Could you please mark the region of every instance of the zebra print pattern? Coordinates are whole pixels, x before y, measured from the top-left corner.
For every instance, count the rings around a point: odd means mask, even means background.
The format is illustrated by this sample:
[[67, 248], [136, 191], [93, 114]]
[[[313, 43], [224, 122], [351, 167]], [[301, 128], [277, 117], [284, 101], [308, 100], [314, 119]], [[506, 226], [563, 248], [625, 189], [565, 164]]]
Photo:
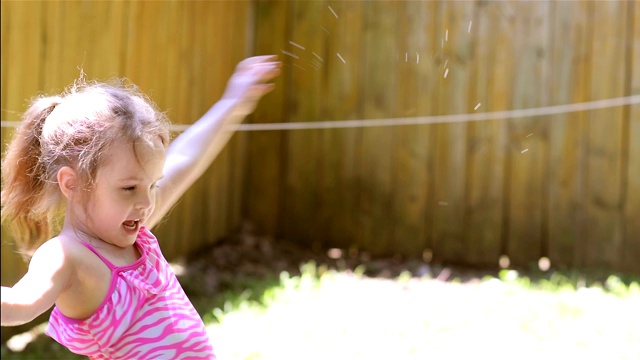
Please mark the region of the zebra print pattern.
[[184, 292], [172, 270], [162, 254], [155, 236], [148, 229], [141, 227], [136, 243], [142, 255], [135, 263], [118, 268], [102, 256], [90, 245], [85, 243], [87, 247], [99, 256], [112, 271], [112, 278], [109, 291], [103, 302], [92, 316], [82, 320], [67, 318], [55, 306], [45, 333], [74, 353], [87, 356], [92, 359], [136, 360], [151, 359], [216, 359], [203, 322]]

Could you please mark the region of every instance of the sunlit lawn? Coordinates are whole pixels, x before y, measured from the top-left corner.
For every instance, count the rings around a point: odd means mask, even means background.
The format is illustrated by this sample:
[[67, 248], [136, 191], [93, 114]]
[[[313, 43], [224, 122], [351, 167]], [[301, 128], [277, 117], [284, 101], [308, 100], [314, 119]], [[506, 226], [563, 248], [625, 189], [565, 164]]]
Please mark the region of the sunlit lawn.
[[[578, 288], [562, 277], [533, 283], [513, 271], [503, 271], [500, 277], [467, 282], [451, 281], [445, 282], [430, 278], [418, 278], [405, 274], [396, 279], [369, 278], [352, 272], [320, 271], [311, 263], [303, 267], [302, 276], [280, 275], [280, 286], [267, 289], [258, 301], [248, 300], [250, 293], [236, 294], [234, 300], [204, 316], [220, 359], [278, 359], [525, 359], [640, 359], [640, 287], [634, 282], [627, 286], [612, 276], [605, 284]], [[11, 354], [3, 348], [2, 358], [41, 359], [72, 358], [49, 344], [21, 354]]]
[[402, 278], [395, 280], [372, 279], [345, 273], [327, 272], [318, 277], [312, 276], [313, 271], [305, 271], [302, 277], [281, 277], [282, 286], [266, 293], [266, 307], [246, 303], [228, 311], [217, 311], [218, 323], [211, 324], [209, 329], [222, 359], [526, 359], [640, 359], [640, 289], [637, 283], [626, 286], [613, 277], [607, 282], [611, 291], [607, 293], [597, 287], [575, 289], [568, 284], [547, 282], [532, 285], [514, 272], [502, 272], [502, 279], [486, 279], [472, 283], [443, 282], [431, 279]]

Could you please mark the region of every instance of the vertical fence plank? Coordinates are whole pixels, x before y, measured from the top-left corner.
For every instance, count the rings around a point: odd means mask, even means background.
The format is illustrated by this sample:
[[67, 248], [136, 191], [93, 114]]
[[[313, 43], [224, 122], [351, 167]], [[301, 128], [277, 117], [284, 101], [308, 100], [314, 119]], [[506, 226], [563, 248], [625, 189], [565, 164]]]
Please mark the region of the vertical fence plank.
[[[324, 73], [326, 83], [322, 113], [322, 119], [329, 120], [362, 119], [362, 114], [360, 110], [362, 82], [363, 26], [364, 2], [334, 2], [326, 2], [326, 8], [322, 9], [324, 19], [321, 30], [326, 45], [321, 53], [316, 53], [319, 57], [315, 63]], [[320, 193], [318, 218], [321, 228], [325, 230], [324, 244], [345, 248], [362, 245], [355, 241], [359, 229], [358, 204], [358, 194], [359, 188], [357, 179], [360, 169], [360, 153], [361, 129], [330, 129], [322, 131], [320, 139], [322, 156], [319, 166], [320, 177], [318, 184]], [[336, 54], [340, 54], [349, 61], [342, 62]], [[337, 13], [338, 19], [331, 13], [329, 6]]]
[[[184, 119], [192, 122], [197, 120], [198, 116], [205, 113], [221, 94], [221, 88], [224, 84], [222, 65], [228, 57], [228, 53], [219, 53], [225, 41], [220, 35], [227, 29], [226, 24], [230, 16], [226, 1], [217, 3], [209, 2], [202, 2], [197, 8], [190, 2], [188, 7], [189, 17], [193, 22], [204, 25], [193, 32], [195, 47], [199, 48], [202, 55], [192, 57], [194, 73], [192, 74], [193, 86], [200, 89], [206, 96], [195, 98], [199, 101], [195, 105], [197, 114], [193, 119]], [[221, 207], [225, 205], [224, 187], [227, 179], [220, 176], [220, 172], [226, 173], [228, 164], [227, 157], [227, 152], [223, 149], [213, 163], [190, 190], [196, 195], [195, 204], [199, 203], [200, 207], [196, 209], [190, 209], [200, 212], [202, 221], [199, 225], [202, 230], [199, 239], [199, 248], [203, 247], [211, 242], [220, 235], [222, 224], [225, 220], [225, 213], [220, 211]]]
[[[482, 39], [477, 47], [488, 47], [491, 54], [489, 59], [490, 69], [488, 73], [488, 91], [484, 102], [486, 106], [485, 111], [497, 111], [511, 109], [514, 97], [512, 80], [516, 65], [513, 57], [515, 53], [513, 38], [513, 3], [503, 2], [490, 2], [486, 3], [479, 3], [480, 13], [488, 21], [491, 36]], [[492, 171], [494, 175], [493, 184], [502, 189], [502, 194], [495, 193], [495, 202], [501, 201], [500, 205], [492, 204], [495, 217], [493, 221], [496, 225], [500, 224], [500, 230], [495, 230], [500, 236], [500, 255], [508, 255], [509, 231], [509, 221], [510, 195], [508, 189], [511, 180], [510, 175], [510, 166], [508, 152], [508, 133], [509, 119], [500, 119], [491, 130], [491, 136], [494, 137], [496, 149], [495, 166]], [[473, 226], [483, 220], [478, 220], [478, 216], [472, 213], [468, 222]], [[472, 188], [468, 199], [474, 199], [476, 190]]]
[[[23, 13], [15, 7], [15, 3], [3, 1], [1, 5], [1, 22], [2, 54], [13, 53], [10, 59], [3, 57], [1, 64], [2, 70], [2, 84], [1, 93], [2, 103], [0, 115], [3, 120], [17, 121], [24, 110], [29, 97], [21, 98], [27, 91], [31, 92], [28, 96], [37, 96], [33, 81], [39, 81], [37, 68], [30, 69], [21, 67], [31, 62], [22, 62], [23, 56], [21, 49], [14, 50], [14, 46], [20, 46], [20, 39], [16, 39], [15, 35], [10, 37], [9, 35], [22, 30], [19, 28], [24, 25], [23, 20], [16, 18]], [[17, 253], [17, 246], [4, 225], [1, 230], [0, 257], [2, 269], [1, 286], [12, 286], [26, 273], [27, 265]], [[14, 134], [14, 129], [2, 126], [0, 135], [1, 143], [1, 153], [4, 154], [7, 146]], [[26, 80], [24, 89], [21, 80], [25, 73], [31, 73], [36, 75]], [[23, 43], [30, 45], [32, 51], [38, 49], [38, 42], [32, 38], [33, 43]], [[16, 332], [2, 330], [2, 341], [6, 340], [6, 334], [12, 334]], [[33, 83], [28, 86], [29, 82]]]
[[[504, 185], [504, 163], [505, 121], [472, 122], [467, 125], [466, 206], [465, 245], [468, 249], [465, 259], [479, 266], [497, 266], [501, 251]], [[471, 38], [473, 50], [471, 82], [467, 113], [506, 110], [494, 101], [504, 96], [504, 85], [494, 80], [495, 74], [508, 71], [509, 67], [503, 66], [505, 48], [500, 46], [508, 41], [511, 34], [503, 29], [500, 15], [489, 5], [476, 2], [476, 8], [471, 19], [463, 22], [466, 27], [467, 36]]]
[[[277, 229], [280, 204], [282, 193], [281, 184], [283, 143], [288, 135], [282, 132], [256, 132], [250, 134], [248, 139], [247, 178], [244, 212], [254, 223], [259, 233], [268, 234], [276, 234], [279, 230]], [[284, 2], [257, 1], [256, 5], [255, 48], [256, 55], [273, 54], [281, 54], [281, 50], [285, 48], [286, 30], [286, 21], [288, 4]], [[283, 107], [285, 94], [284, 83], [284, 75], [275, 80], [276, 88], [273, 92], [261, 100], [261, 105], [250, 118], [253, 123], [284, 122], [286, 114]]]
[[7, 43], [10, 47], [2, 52], [11, 55], [3, 59], [8, 69], [7, 76], [3, 82], [7, 83], [5, 103], [2, 108], [3, 120], [5, 116], [17, 121], [31, 98], [37, 95], [40, 90], [42, 66], [40, 60], [43, 48], [42, 29], [43, 3], [37, 2], [7, 2], [6, 15], [9, 19], [6, 30], [7, 36], [11, 36]]
[[[631, 273], [640, 273], [640, 229], [640, 180], [640, 104], [629, 106], [626, 119], [629, 123], [628, 140], [628, 163], [622, 165], [627, 167], [626, 190], [627, 197], [624, 201], [625, 206], [625, 225], [624, 244], [622, 258], [621, 270]], [[629, 12], [629, 19], [626, 44], [628, 61], [627, 75], [628, 77], [627, 94], [640, 95], [640, 2], [634, 1]]]
[[[0, 117], [2, 120], [17, 121], [20, 116], [18, 104], [9, 105], [9, 98], [8, 94], [12, 92], [7, 80], [11, 74], [18, 74], [15, 72], [9, 72], [9, 61], [3, 57], [0, 63], [0, 68], [2, 81], [1, 83], [0, 96], [2, 107], [0, 107]], [[2, 54], [7, 54], [12, 43], [10, 35], [12, 18], [13, 14], [13, 9], [9, 2], [0, 2], [0, 15], [1, 19], [0, 26], [0, 45]], [[14, 128], [4, 127], [1, 128], [0, 138], [1, 144], [0, 153], [4, 154], [6, 150], [6, 146], [12, 137], [14, 132]], [[6, 252], [3, 246], [3, 254]], [[14, 110], [10, 110], [13, 106]], [[4, 235], [4, 226], [3, 233]]]
[[[3, 106], [0, 109], [0, 118], [3, 120], [9, 120], [16, 121], [20, 115], [12, 113], [6, 108], [9, 90], [6, 80], [9, 75], [9, 69], [8, 62], [4, 57], [0, 63], [0, 75], [2, 79], [0, 93], [0, 102]], [[10, 15], [13, 10], [11, 8], [8, 1], [0, 2], [0, 48], [2, 53], [9, 51], [10, 45], [10, 22], [12, 21]], [[1, 153], [4, 154], [5, 134], [5, 128], [2, 126], [2, 147], [0, 147]]]
[[[250, 4], [246, 2], [235, 2], [227, 1], [222, 12], [211, 8], [211, 12], [216, 13], [218, 18], [222, 18], [221, 27], [212, 27], [209, 39], [217, 36], [221, 39], [220, 43], [209, 47], [211, 58], [220, 57], [222, 61], [216, 74], [214, 74], [216, 84], [208, 107], [224, 93], [228, 79], [233, 73], [238, 63], [246, 57], [246, 48], [239, 46], [230, 47], [221, 54], [218, 49], [225, 48], [225, 44], [243, 44], [247, 42], [246, 36], [248, 24], [247, 9]], [[214, 170], [218, 173], [213, 175], [219, 179], [220, 189], [212, 195], [214, 199], [219, 198], [214, 216], [217, 216], [218, 230], [214, 238], [209, 239], [208, 243], [215, 241], [231, 232], [240, 222], [237, 205], [241, 199], [241, 187], [236, 185], [242, 182], [242, 161], [236, 161], [237, 153], [242, 154], [238, 135], [234, 134], [221, 154], [223, 160]]]
[[[317, 121], [320, 116], [321, 97], [321, 72], [313, 65], [317, 61], [311, 52], [323, 53], [323, 14], [327, 10], [323, 1], [301, 2], [297, 1], [288, 3], [292, 12], [288, 20], [290, 28], [284, 49], [287, 53], [283, 55], [287, 85], [290, 90], [287, 94], [286, 105], [288, 112], [288, 119], [293, 122], [302, 122]], [[293, 239], [305, 239], [309, 241], [319, 241], [324, 235], [324, 228], [319, 226], [318, 205], [321, 196], [317, 185], [319, 156], [319, 138], [320, 134], [318, 130], [301, 130], [288, 133], [284, 156], [287, 156], [284, 191], [287, 195], [284, 199], [284, 211], [280, 218], [281, 231]]]
[[[167, 9], [167, 19], [173, 24], [173, 28], [178, 30], [176, 35], [177, 47], [177, 60], [182, 69], [176, 74], [178, 87], [185, 90], [174, 95], [175, 112], [183, 117], [175, 120], [181, 124], [191, 123], [197, 120], [201, 113], [196, 114], [194, 110], [194, 99], [189, 90], [197, 84], [196, 78], [201, 79], [200, 69], [194, 69], [193, 47], [205, 45], [196, 43], [195, 34], [196, 30], [195, 26], [198, 17], [195, 12], [202, 12], [203, 7], [193, 8], [194, 3], [184, 2], [178, 2]], [[166, 239], [167, 242], [171, 242], [171, 252], [174, 256], [186, 254], [184, 244], [193, 244], [196, 249], [203, 243], [204, 232], [215, 231], [216, 223], [210, 217], [213, 211], [209, 195], [218, 185], [217, 179], [211, 179], [212, 168], [208, 168], [207, 178], [200, 178], [183, 196], [181, 201], [176, 207], [174, 215], [168, 219], [169, 224], [181, 224], [173, 237]], [[217, 69], [216, 65], [209, 63], [210, 70]], [[176, 17], [170, 16], [173, 11], [181, 16]], [[170, 71], [159, 67], [156, 71], [163, 70]], [[208, 179], [209, 187], [204, 183]], [[158, 22], [155, 26], [162, 26]], [[203, 194], [203, 187], [207, 188]], [[220, 11], [220, 6], [215, 8]], [[210, 72], [205, 70], [205, 74]]]
[[[421, 254], [424, 249], [429, 246], [425, 218], [430, 210], [432, 179], [432, 174], [428, 171], [434, 155], [431, 149], [432, 126], [423, 125], [419, 126], [402, 126], [396, 130], [397, 138], [393, 155], [394, 193], [393, 199], [394, 203], [394, 248], [402, 254], [415, 256]], [[399, 117], [424, 116], [431, 114], [433, 110], [430, 101], [437, 90], [433, 83], [437, 70], [430, 60], [430, 55], [435, 52], [435, 42], [432, 35], [435, 29], [438, 2], [405, 2], [398, 12], [398, 51], [401, 55], [397, 65], [398, 73], [395, 95], [398, 108], [396, 112]]]
[[[243, 193], [243, 187], [241, 186], [245, 178], [245, 170], [243, 161], [246, 157], [247, 139], [247, 133], [235, 133], [228, 146], [231, 156], [229, 167], [229, 188], [228, 229], [235, 230], [243, 221], [242, 207]], [[253, 3], [247, 2], [236, 2], [233, 8], [234, 12], [234, 17], [233, 29], [227, 36], [227, 42], [232, 43], [239, 40], [239, 44], [247, 44], [244, 46], [234, 46], [231, 50], [235, 61], [229, 70], [230, 73], [234, 72], [236, 64], [243, 59], [252, 55], [252, 50], [254, 46], [253, 39], [250, 35], [254, 30]]]
[[[581, 256], [580, 244], [583, 240], [583, 222], [584, 210], [582, 206], [584, 195], [584, 182], [585, 172], [581, 165], [583, 155], [581, 150], [584, 146], [584, 135], [582, 124], [587, 116], [585, 112], [555, 115], [549, 118], [549, 200], [547, 221], [549, 225], [549, 259], [554, 267], [571, 267], [579, 264]], [[588, 53], [587, 42], [589, 33], [588, 6], [585, 2], [554, 2], [553, 7], [551, 30], [551, 65], [549, 75], [553, 79], [550, 89], [550, 106], [585, 101], [588, 97], [587, 79], [585, 74], [588, 64]]]
[[[623, 107], [589, 111], [589, 130], [588, 137], [589, 143], [587, 193], [587, 247], [586, 262], [592, 266], [606, 268], [616, 264], [621, 254], [623, 233], [622, 224], [622, 167], [623, 119]], [[591, 53], [592, 65], [590, 69], [591, 84], [590, 99], [594, 100], [620, 96], [624, 95], [625, 59], [626, 16], [627, 2], [593, 2], [593, 22], [598, 24], [598, 30], [593, 32]]]
[[[536, 118], [510, 119], [509, 126], [509, 143], [508, 154], [510, 185], [508, 189], [510, 202], [509, 213], [508, 254], [514, 266], [525, 266], [537, 261], [544, 251], [544, 228], [547, 222], [544, 216], [546, 187], [545, 187], [547, 148], [547, 137], [546, 122]], [[514, 40], [516, 53], [512, 54], [516, 60], [513, 76], [513, 96], [512, 108], [519, 109], [547, 105], [548, 73], [548, 32], [549, 2], [538, 2], [534, 3], [519, 3], [513, 9], [516, 19]]]
[[[189, 8], [197, 12], [194, 16], [198, 19], [198, 23], [205, 25], [194, 30], [194, 44], [203, 52], [204, 56], [194, 58], [194, 65], [193, 82], [196, 87], [204, 90], [204, 95], [196, 105], [196, 118], [208, 110], [223, 94], [226, 84], [236, 65], [241, 59], [237, 50], [244, 51], [242, 47], [226, 47], [226, 44], [237, 42], [241, 45], [244, 41], [244, 32], [237, 33], [235, 22], [244, 22], [245, 17], [239, 3], [225, 2], [207, 2]], [[233, 164], [232, 159], [234, 146], [232, 141], [223, 149], [207, 171], [192, 190], [195, 197], [200, 196], [204, 222], [201, 227], [204, 231], [199, 235], [201, 246], [207, 246], [229, 233], [231, 221], [231, 212], [230, 203], [235, 195], [230, 175], [235, 167], [242, 168], [241, 163]]]
[[[82, 34], [81, 39], [83, 46], [76, 48], [78, 60], [82, 54], [82, 60], [89, 76], [95, 79], [110, 79], [118, 76], [121, 72], [120, 68], [122, 53], [115, 49], [121, 49], [126, 38], [127, 27], [123, 26], [123, 22], [129, 3], [125, 2], [75, 2], [76, 6], [83, 8], [77, 18], [81, 19], [81, 25], [73, 29], [83, 29], [79, 31], [68, 30], [68, 32], [77, 32]], [[72, 21], [73, 16], [66, 16], [67, 21]], [[70, 51], [64, 47], [60, 47], [66, 51]]]
[[[64, 44], [74, 43], [70, 38], [74, 32], [70, 32], [65, 29], [67, 25], [65, 21], [67, 14], [74, 8], [72, 3], [43, 2], [47, 15], [43, 20], [44, 31], [46, 34], [46, 43], [44, 44], [42, 65], [43, 67], [43, 90], [48, 93], [52, 94], [62, 92], [64, 87], [72, 84], [75, 79], [79, 78], [82, 64], [82, 58], [79, 58], [75, 65], [66, 65], [62, 58], [63, 48]], [[70, 15], [80, 17], [79, 13]]]
[[129, 4], [125, 2], [42, 2], [48, 15], [43, 19], [46, 33], [46, 41], [42, 63], [44, 70], [44, 77], [43, 90], [48, 92], [53, 91], [60, 92], [62, 88], [71, 84], [84, 72], [89, 80], [108, 80], [121, 75], [122, 55], [121, 49], [125, 40], [126, 27], [122, 26]]
[[[182, 118], [176, 121], [180, 123], [191, 123], [197, 119], [200, 114], [195, 114], [193, 110], [193, 97], [190, 92], [196, 77], [196, 71], [193, 67], [193, 58], [192, 54], [195, 44], [194, 38], [195, 26], [193, 19], [194, 10], [189, 2], [177, 2], [169, 7], [164, 7], [167, 17], [173, 28], [178, 30], [176, 38], [177, 43], [178, 63], [182, 68], [177, 75], [178, 88], [184, 90], [174, 94], [175, 110]], [[198, 186], [202, 186], [202, 177], [199, 183], [190, 188], [183, 196], [181, 202], [177, 204], [174, 215], [168, 221], [174, 224], [180, 224], [173, 237], [165, 239], [165, 243], [170, 243], [172, 256], [184, 255], [188, 250], [185, 244], [194, 244], [195, 249], [202, 243], [203, 227], [203, 217], [201, 213], [203, 195], [197, 192]], [[159, 64], [154, 72], [165, 70], [163, 65]], [[164, 26], [159, 22], [155, 22], [155, 27]], [[163, 86], [158, 81], [156, 86]], [[163, 3], [157, 3], [159, 7]]]
[[[392, 209], [392, 159], [391, 154], [394, 140], [395, 128], [382, 127], [362, 128], [362, 148], [367, 150], [362, 153], [360, 179], [360, 234], [367, 242], [372, 252], [381, 253], [392, 251], [389, 247], [392, 241], [393, 223], [388, 215]], [[397, 19], [398, 3], [390, 2], [371, 2], [366, 4], [364, 24], [364, 53], [361, 61], [366, 74], [362, 82], [363, 114], [366, 119], [373, 119], [393, 117], [396, 110], [388, 89], [394, 89], [396, 80], [395, 71], [398, 54], [396, 44]]]
[[[435, 180], [435, 205], [433, 230], [434, 234], [434, 259], [441, 259], [448, 262], [463, 262], [466, 254], [464, 235], [465, 207], [466, 149], [467, 124], [462, 123], [442, 124], [437, 126], [437, 141], [435, 145], [437, 153]], [[436, 96], [440, 103], [439, 114], [459, 114], [468, 112], [471, 102], [469, 98], [469, 80], [471, 65], [471, 42], [467, 32], [468, 28], [467, 24], [474, 6], [474, 2], [443, 2], [441, 10], [441, 21], [436, 39], [440, 44], [440, 52], [439, 75], [436, 81], [440, 90]]]

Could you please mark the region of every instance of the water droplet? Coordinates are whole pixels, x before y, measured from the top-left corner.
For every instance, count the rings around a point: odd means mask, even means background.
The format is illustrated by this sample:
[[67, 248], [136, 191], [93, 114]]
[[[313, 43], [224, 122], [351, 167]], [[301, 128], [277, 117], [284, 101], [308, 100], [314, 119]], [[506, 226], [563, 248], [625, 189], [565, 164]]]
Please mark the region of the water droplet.
[[300, 58], [296, 55], [290, 52], [283, 50], [282, 49], [282, 53], [291, 57], [296, 58], [294, 59], [298, 59]]
[[318, 55], [314, 52], [312, 52], [313, 55], [322, 62], [324, 62], [324, 60]]
[[306, 49], [302, 46], [292, 41], [289, 41], [290, 44], [303, 50], [304, 50]]
[[333, 10], [331, 6], [328, 6], [329, 9], [333, 14], [337, 19], [338, 17], [337, 13]]

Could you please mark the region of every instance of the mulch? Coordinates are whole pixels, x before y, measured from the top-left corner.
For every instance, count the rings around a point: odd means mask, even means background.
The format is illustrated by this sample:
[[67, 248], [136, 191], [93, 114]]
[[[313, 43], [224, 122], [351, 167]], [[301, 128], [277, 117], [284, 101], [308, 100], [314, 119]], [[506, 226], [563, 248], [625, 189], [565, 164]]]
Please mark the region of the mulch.
[[427, 262], [420, 257], [409, 258], [396, 255], [383, 257], [373, 257], [369, 253], [352, 249], [324, 248], [307, 246], [255, 234], [250, 224], [244, 224], [240, 230], [203, 249], [187, 257], [180, 262], [184, 270], [178, 277], [186, 293], [190, 296], [212, 297], [229, 290], [242, 291], [242, 286], [248, 282], [271, 279], [275, 281], [282, 272], [288, 272], [292, 277], [300, 274], [302, 265], [312, 262], [320, 269], [350, 272], [358, 271], [367, 277], [394, 279], [401, 275], [415, 277], [430, 277], [444, 281], [456, 278], [464, 282], [477, 280], [487, 275], [497, 275], [497, 269], [471, 269]]

